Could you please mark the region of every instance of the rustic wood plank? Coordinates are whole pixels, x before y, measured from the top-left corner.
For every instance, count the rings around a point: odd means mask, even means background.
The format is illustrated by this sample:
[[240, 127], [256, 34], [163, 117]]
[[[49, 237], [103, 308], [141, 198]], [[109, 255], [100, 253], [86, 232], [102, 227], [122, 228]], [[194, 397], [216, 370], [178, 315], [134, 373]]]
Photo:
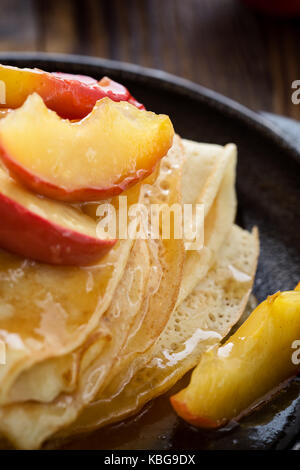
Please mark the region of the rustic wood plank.
[[33, 0], [1, 0], [0, 11], [0, 51], [8, 51], [17, 50], [22, 51], [29, 50], [33, 51], [37, 49], [37, 26]]
[[288, 19], [276, 19], [264, 18], [264, 23], [267, 35], [269, 54], [269, 62], [272, 80], [272, 96], [273, 100], [272, 107], [274, 112], [292, 117], [292, 118], [300, 120], [300, 105], [296, 105], [292, 103], [291, 96], [293, 91], [291, 87], [293, 80], [300, 80], [300, 64], [298, 46], [300, 42], [300, 38], [299, 21]]
[[73, 17], [73, 11], [72, 0], [60, 0], [62, 1], [49, 0], [46, 2], [38, 0], [35, 0], [35, 12], [38, 24], [38, 36], [39, 50], [47, 52], [70, 53], [75, 53], [78, 47], [77, 38]]
[[[233, 0], [187, 0], [183, 2], [179, 0], [146, 0], [142, 2], [137, 0], [112, 0], [100, 2], [103, 21], [108, 44], [107, 48], [108, 56], [115, 60], [127, 61], [164, 70], [190, 79], [216, 90], [253, 108], [272, 109], [272, 97], [270, 87], [271, 82], [269, 64], [264, 58], [267, 53], [267, 48], [255, 14]], [[95, 37], [96, 42], [101, 37], [98, 33]]]
[[88, 28], [89, 32], [89, 54], [101, 57], [109, 57], [108, 41], [108, 37], [106, 32], [106, 28], [105, 21], [102, 11], [102, 2], [90, 0], [88, 0], [87, 6], [89, 13], [89, 24]]
[[188, 77], [208, 87], [218, 91], [252, 108], [262, 108], [270, 109], [272, 105], [269, 89], [270, 77], [268, 67], [264, 60], [265, 55], [267, 51], [259, 30], [256, 20], [256, 15], [233, 0], [202, 0], [201, 4], [195, 0], [191, 2], [177, 2], [178, 16], [186, 27], [181, 27], [181, 37], [184, 49], [182, 53], [187, 57], [186, 69]]
[[185, 77], [228, 96], [254, 109], [264, 109], [300, 119], [300, 107], [291, 102], [291, 82], [300, 78], [300, 62], [297, 48], [300, 41], [299, 21], [267, 17], [254, 12], [236, 0], [125, 0], [52, 0], [2, 0], [0, 19], [0, 50], [39, 50], [52, 52], [75, 53], [91, 55], [136, 63], [144, 66], [158, 68]]

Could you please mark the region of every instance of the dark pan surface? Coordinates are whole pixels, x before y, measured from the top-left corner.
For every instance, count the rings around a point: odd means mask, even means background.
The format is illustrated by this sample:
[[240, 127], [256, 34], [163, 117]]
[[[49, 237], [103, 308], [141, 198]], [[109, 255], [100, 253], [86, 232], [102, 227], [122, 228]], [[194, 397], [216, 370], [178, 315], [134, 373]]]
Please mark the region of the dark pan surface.
[[[147, 108], [157, 112], [169, 114], [178, 133], [187, 138], [207, 142], [222, 144], [234, 142], [238, 145], [239, 155], [237, 181], [239, 208], [238, 223], [249, 230], [256, 224], [260, 229], [261, 251], [254, 293], [259, 301], [278, 290], [293, 289], [300, 280], [300, 155], [296, 143], [289, 133], [283, 133], [262, 117], [223, 97], [199, 86], [164, 73], [99, 59], [57, 55], [8, 53], [0, 55], [0, 62], [23, 67], [38, 67], [48, 70], [91, 75], [97, 78], [108, 75], [126, 85], [137, 99], [144, 103]], [[64, 448], [79, 448], [83, 449], [98, 448], [114, 449], [118, 448], [229, 449], [252, 449], [289, 448], [295, 443], [300, 427], [300, 379], [296, 379], [269, 403], [230, 429], [211, 432], [197, 430], [187, 425], [173, 414], [165, 397], [161, 397], [151, 404], [136, 417], [125, 423], [81, 437], [64, 444]]]

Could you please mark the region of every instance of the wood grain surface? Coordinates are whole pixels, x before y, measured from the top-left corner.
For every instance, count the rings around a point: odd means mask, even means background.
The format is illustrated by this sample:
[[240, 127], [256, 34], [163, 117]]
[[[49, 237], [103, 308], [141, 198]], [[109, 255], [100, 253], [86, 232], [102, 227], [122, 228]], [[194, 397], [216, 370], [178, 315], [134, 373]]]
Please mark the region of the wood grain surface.
[[288, 19], [265, 16], [250, 9], [237, 0], [47, 0], [0, 0], [0, 51], [41, 51], [84, 54], [124, 61], [161, 69], [194, 81], [228, 96], [253, 109], [261, 109], [300, 119], [300, 105], [294, 105], [291, 100], [291, 83], [300, 77], [300, 19]]

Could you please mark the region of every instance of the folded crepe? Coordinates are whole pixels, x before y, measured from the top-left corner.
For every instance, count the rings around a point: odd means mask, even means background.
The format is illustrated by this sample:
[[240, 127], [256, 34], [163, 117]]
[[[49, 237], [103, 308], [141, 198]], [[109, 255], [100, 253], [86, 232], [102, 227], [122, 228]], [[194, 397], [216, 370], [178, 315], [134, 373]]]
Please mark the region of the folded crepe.
[[237, 150], [235, 145], [230, 144], [223, 147], [215, 145], [204, 144], [183, 140], [186, 154], [186, 162], [183, 169], [182, 192], [182, 199], [184, 204], [203, 204], [205, 213], [204, 237], [204, 248], [198, 251], [194, 250], [186, 252], [183, 275], [180, 291], [177, 301], [178, 306], [191, 293], [197, 282], [204, 277], [213, 263], [216, 255], [230, 230], [234, 220], [236, 212], [235, 178]]
[[[103, 322], [113, 342], [119, 333], [118, 318], [114, 323], [115, 332], [109, 327], [105, 317], [103, 317], [104, 322], [99, 321], [88, 339], [88, 344], [94, 335], [99, 336], [98, 328], [100, 328], [101, 348], [91, 348], [97, 354], [88, 354], [89, 359], [88, 364], [84, 361], [84, 367], [81, 367], [77, 376], [75, 389], [68, 393], [61, 394], [49, 403], [45, 401], [26, 401], [5, 405], [0, 408], [0, 432], [18, 447], [31, 448], [38, 447], [44, 439], [61, 427], [73, 421], [81, 409], [89, 403], [97, 392], [105, 376], [102, 372], [103, 367], [101, 353], [103, 346]], [[143, 317], [142, 321], [152, 336], [157, 337], [165, 326], [174, 307], [180, 286], [184, 256], [183, 240], [171, 238], [168, 240], [153, 240], [154, 247], [147, 243], [150, 260], [150, 268], [147, 286], [147, 297], [142, 304]], [[181, 203], [181, 178], [184, 155], [182, 145], [179, 138], [175, 138], [173, 146], [162, 162], [155, 183], [151, 185], [141, 185], [141, 196], [138, 201], [147, 204], [162, 202], [168, 204]], [[34, 368], [30, 373], [31, 377], [29, 381], [21, 379], [22, 384], [35, 383], [36, 390], [41, 390], [42, 386], [43, 375], [39, 371], [36, 376]], [[120, 316], [126, 315], [130, 298], [126, 295], [127, 299], [123, 310], [119, 312]], [[144, 262], [144, 258], [141, 251], [135, 265], [139, 268]], [[55, 377], [56, 367], [51, 369]], [[60, 385], [60, 380], [55, 383]], [[75, 356], [78, 351], [74, 350]]]
[[192, 292], [172, 314], [166, 328], [163, 333], [158, 339], [146, 362], [135, 374], [128, 383], [119, 388], [117, 393], [109, 387], [92, 402], [81, 414], [69, 429], [60, 433], [57, 437], [86, 432], [124, 419], [140, 410], [147, 402], [169, 390], [184, 374], [197, 365], [203, 352], [223, 339], [240, 318], [247, 304], [255, 273], [258, 254], [258, 235], [256, 229], [251, 233], [241, 229], [234, 224], [219, 254], [217, 262], [210, 270], [205, 278], [199, 282]]
[[135, 363], [131, 363], [131, 368], [127, 366], [122, 374], [115, 375], [103, 392], [98, 393], [94, 402], [83, 411], [78, 419], [68, 430], [68, 434], [88, 431], [123, 419], [136, 412], [148, 401], [164, 392], [174, 385], [185, 373], [196, 365], [202, 352], [208, 347], [222, 339], [241, 316], [247, 303], [255, 274], [259, 248], [257, 229], [251, 234], [233, 225], [236, 209], [235, 182], [236, 148], [233, 144], [223, 147], [184, 140], [186, 158], [183, 173], [183, 203], [204, 203], [206, 208], [204, 249], [200, 251], [187, 251], [183, 271], [183, 275], [179, 299], [166, 328], [149, 354], [139, 355]]
[[[107, 318], [111, 311], [103, 318], [102, 317], [108, 305], [110, 309], [116, 309], [116, 302], [111, 303], [114, 293], [119, 291], [118, 283], [121, 279], [132, 248], [132, 240], [120, 240], [114, 250], [101, 260], [100, 271], [98, 266], [83, 268], [72, 268], [69, 291], [63, 289], [67, 279], [59, 281], [59, 277], [67, 274], [61, 267], [50, 267], [47, 275], [43, 276], [43, 265], [37, 264], [35, 276], [26, 273], [15, 287], [11, 301], [14, 302], [19, 290], [27, 287], [38, 279], [38, 281], [52, 283], [54, 292], [56, 292], [55, 281], [60, 282], [62, 293], [61, 297], [55, 297], [56, 311], [50, 299], [46, 305], [49, 314], [45, 322], [44, 301], [41, 308], [36, 309], [36, 317], [31, 316], [31, 311], [26, 309], [27, 319], [30, 324], [29, 333], [33, 336], [39, 333], [36, 323], [44, 323], [44, 335], [47, 341], [51, 340], [58, 347], [49, 351], [45, 358], [39, 350], [35, 357], [30, 350], [28, 357], [28, 362], [24, 361], [17, 369], [13, 363], [14, 373], [10, 373], [8, 366], [0, 370], [6, 371], [8, 379], [6, 388], [3, 382], [0, 404], [4, 405], [16, 402], [32, 400], [50, 402], [63, 392], [71, 392], [76, 389], [78, 377], [83, 370], [99, 353], [111, 336], [107, 328]], [[130, 193], [130, 204], [140, 203], [165, 202], [165, 193], [159, 187], [163, 179], [165, 187], [169, 184], [174, 188], [169, 194], [167, 203], [181, 202], [181, 170], [184, 155], [179, 138], [176, 137], [172, 149], [165, 158], [154, 183], [149, 185], [150, 177], [141, 185], [137, 185]], [[168, 275], [162, 275], [161, 259], [154, 253], [159, 247], [160, 239], [149, 247], [152, 263], [149, 281], [154, 286], [163, 277], [163, 283], [168, 283], [170, 277], [175, 289], [179, 287], [181, 275], [176, 272], [182, 267], [183, 247], [182, 240], [162, 240], [166, 246], [165, 255], [170, 266]], [[79, 306], [81, 317], [76, 318], [77, 322], [72, 345], [66, 350], [66, 337], [62, 338], [63, 348], [59, 348], [57, 337], [63, 334], [63, 324], [58, 317], [59, 313], [68, 319], [72, 319], [71, 300], [76, 306], [79, 301], [76, 293], [82, 302]], [[91, 289], [99, 293], [98, 302], [91, 313], [98, 321], [93, 324], [93, 328], [88, 329], [88, 303], [85, 307], [85, 293], [90, 294]], [[75, 278], [83, 273], [87, 278], [88, 285], [84, 284], [83, 289], [78, 290]], [[18, 324], [12, 316], [13, 334], [22, 334], [22, 326]], [[144, 268], [144, 259], [141, 253], [138, 259], [136, 256], [136, 269]], [[151, 298], [151, 308], [155, 308], [155, 302], [163, 289], [163, 284], [156, 295]], [[171, 304], [177, 293], [170, 290], [170, 295], [164, 298], [165, 305], [171, 297]], [[33, 295], [30, 300], [30, 307], [39, 302], [39, 296]], [[76, 334], [81, 331], [87, 335], [81, 335], [81, 343], [75, 342]], [[164, 326], [171, 308], [166, 307], [166, 320], [161, 316], [162, 327]], [[176, 164], [176, 171], [165, 171], [166, 164], [170, 168]], [[47, 300], [53, 295], [52, 291], [47, 291]], [[105, 298], [101, 283], [106, 285]], [[8, 335], [6, 325], [4, 334]], [[146, 194], [151, 190], [153, 195]], [[11, 355], [8, 349], [8, 360]], [[17, 316], [19, 310], [15, 309]], [[154, 326], [158, 328], [157, 321]]]
[[[206, 274], [213, 262], [216, 254], [220, 248], [232, 226], [235, 215], [236, 201], [234, 184], [235, 180], [236, 148], [233, 144], [225, 147], [212, 146], [211, 153], [209, 145], [200, 144], [184, 140], [185, 156], [185, 162], [183, 167], [182, 184], [183, 188], [189, 187], [188, 191], [183, 190], [183, 203], [202, 203], [207, 207], [204, 225], [204, 249], [199, 252], [195, 251], [186, 251], [180, 292], [176, 302], [178, 306], [192, 291], [195, 286]], [[144, 367], [149, 357], [149, 348], [160, 335], [150, 333], [144, 316], [138, 329], [131, 331], [129, 336], [131, 343], [135, 341], [130, 354], [123, 348], [122, 352], [115, 364], [108, 377], [109, 381], [105, 389], [101, 388], [98, 392], [95, 400], [104, 400], [104, 406], [106, 409], [106, 403], [111, 402], [114, 409], [114, 403], [111, 398], [119, 395], [122, 390], [134, 375], [136, 371]], [[194, 179], [199, 175], [199, 185]], [[138, 346], [136, 338], [141, 338]], [[157, 315], [152, 315], [156, 322]], [[203, 167], [203, 175], [199, 169]]]
[[[134, 413], [152, 398], [164, 392], [197, 363], [201, 354], [207, 347], [220, 341], [237, 321], [245, 307], [255, 274], [258, 246], [256, 230], [251, 234], [233, 225], [236, 207], [235, 182], [236, 148], [231, 144], [224, 147], [180, 140], [176, 135], [173, 146], [153, 175], [143, 182], [126, 191], [130, 203], [141, 202], [145, 204], [203, 203], [205, 208], [204, 231], [204, 249], [184, 252], [184, 243], [171, 235], [169, 240], [120, 240], [97, 266], [80, 268], [51, 267], [18, 258], [4, 252], [0, 252], [0, 275], [4, 282], [0, 295], [0, 337], [8, 343], [7, 366], [0, 370], [0, 433], [20, 448], [38, 448], [46, 439], [93, 429], [122, 419]], [[82, 208], [90, 216], [95, 216], [92, 204]]]

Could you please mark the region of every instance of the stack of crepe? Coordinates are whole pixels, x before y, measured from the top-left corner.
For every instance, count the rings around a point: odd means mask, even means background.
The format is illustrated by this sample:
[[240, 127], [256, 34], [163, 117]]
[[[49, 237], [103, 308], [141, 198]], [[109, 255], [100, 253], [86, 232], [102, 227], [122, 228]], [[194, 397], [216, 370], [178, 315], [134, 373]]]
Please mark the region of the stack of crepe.
[[[0, 337], [6, 344], [6, 365], [0, 367], [0, 435], [18, 448], [38, 448], [49, 439], [92, 430], [121, 420], [137, 412], [148, 401], [170, 389], [183, 375], [197, 364], [203, 351], [222, 340], [239, 319], [245, 308], [254, 278], [258, 253], [258, 237], [255, 228], [251, 234], [234, 224], [236, 208], [235, 183], [236, 147], [232, 143], [225, 147], [182, 140], [176, 135], [172, 147], [154, 174], [124, 193], [131, 203], [203, 203], [205, 208], [204, 231], [204, 248], [186, 252], [184, 242], [171, 235], [170, 239], [121, 239], [98, 264], [87, 267], [51, 266], [20, 258], [4, 251], [0, 251]], [[81, 209], [93, 217], [93, 208], [88, 204]], [[118, 206], [117, 197], [112, 203]]]

